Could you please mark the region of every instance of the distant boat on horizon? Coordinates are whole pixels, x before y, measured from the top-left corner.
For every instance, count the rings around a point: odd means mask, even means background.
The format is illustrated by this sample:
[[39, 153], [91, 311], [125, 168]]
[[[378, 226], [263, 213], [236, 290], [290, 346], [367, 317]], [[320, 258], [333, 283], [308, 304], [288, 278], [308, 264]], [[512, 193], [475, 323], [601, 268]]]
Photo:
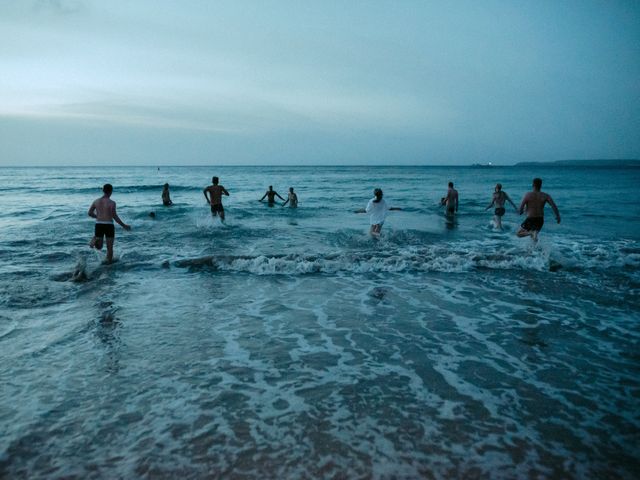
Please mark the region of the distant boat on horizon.
[[489, 168], [493, 167], [493, 166], [492, 162], [488, 162], [487, 164], [483, 164], [475, 163], [470, 166], [473, 168]]

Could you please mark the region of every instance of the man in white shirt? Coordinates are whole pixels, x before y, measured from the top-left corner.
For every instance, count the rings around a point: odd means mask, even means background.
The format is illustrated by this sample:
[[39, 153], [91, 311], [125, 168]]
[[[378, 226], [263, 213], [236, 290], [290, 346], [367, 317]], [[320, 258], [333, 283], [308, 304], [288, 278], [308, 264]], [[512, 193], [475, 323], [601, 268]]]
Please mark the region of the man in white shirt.
[[370, 234], [375, 237], [379, 237], [385, 219], [388, 211], [393, 210], [402, 210], [397, 207], [390, 207], [383, 198], [383, 193], [381, 189], [377, 188], [374, 191], [374, 197], [368, 203], [365, 209], [356, 211], [358, 213], [370, 213], [370, 221], [371, 225]]

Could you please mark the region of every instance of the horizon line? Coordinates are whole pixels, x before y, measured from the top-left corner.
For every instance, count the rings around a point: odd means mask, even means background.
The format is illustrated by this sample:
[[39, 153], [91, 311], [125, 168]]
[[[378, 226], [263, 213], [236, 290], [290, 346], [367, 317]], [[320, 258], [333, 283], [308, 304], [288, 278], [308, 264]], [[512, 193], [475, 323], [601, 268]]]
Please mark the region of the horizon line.
[[302, 165], [296, 164], [214, 164], [210, 165], [204, 164], [189, 164], [185, 165], [169, 164], [123, 164], [119, 165], [91, 164], [84, 165], [70, 164], [54, 164], [46, 165], [42, 164], [20, 165], [0, 165], [0, 168], [117, 168], [125, 167], [130, 168], [171, 168], [180, 167], [184, 168], [231, 167], [263, 168], [268, 167], [286, 167], [301, 168], [324, 167], [361, 167], [376, 168], [399, 167], [432, 167], [436, 168], [449, 167], [469, 167], [482, 168], [507, 167], [540, 165], [542, 166], [547, 165], [551, 166], [560, 162], [640, 162], [640, 159], [634, 158], [613, 158], [609, 159], [597, 158], [592, 159], [569, 159], [538, 161], [524, 161], [506, 164], [484, 163], [454, 164], [435, 164], [413, 163], [389, 164], [368, 164], [364, 163], [352, 164], [340, 164], [342, 165], [322, 163]]

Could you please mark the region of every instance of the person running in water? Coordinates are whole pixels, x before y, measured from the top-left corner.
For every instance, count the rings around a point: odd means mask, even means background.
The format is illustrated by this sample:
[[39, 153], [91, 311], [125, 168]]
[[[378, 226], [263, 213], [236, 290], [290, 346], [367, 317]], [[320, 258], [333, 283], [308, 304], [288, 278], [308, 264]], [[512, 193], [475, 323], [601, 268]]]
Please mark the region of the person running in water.
[[551, 196], [541, 191], [542, 181], [540, 178], [533, 178], [533, 190], [525, 194], [522, 200], [519, 210], [521, 216], [526, 209], [527, 216], [526, 220], [522, 223], [517, 235], [519, 237], [531, 236], [533, 241], [537, 241], [539, 231], [542, 229], [544, 222], [544, 207], [546, 203], [549, 203], [554, 213], [558, 224], [561, 222], [559, 211]]
[[495, 227], [501, 230], [502, 226], [501, 218], [505, 213], [506, 211], [504, 207], [506, 200], [513, 206], [515, 211], [518, 212], [516, 205], [512, 201], [506, 192], [502, 191], [502, 186], [499, 182], [498, 184], [496, 184], [491, 203], [484, 209], [487, 210], [493, 206], [495, 206], [494, 215], [494, 223]]
[[169, 183], [165, 183], [163, 189], [162, 193], [162, 197], [163, 205], [165, 206], [169, 206], [173, 205], [173, 203], [170, 197], [169, 187]]
[[131, 227], [123, 222], [116, 213], [116, 203], [110, 199], [113, 189], [112, 184], [105, 184], [103, 187], [103, 196], [93, 201], [88, 211], [89, 216], [96, 219], [94, 235], [88, 246], [98, 250], [102, 249], [104, 236], [106, 238], [107, 252], [106, 263], [111, 263], [113, 260], [113, 247], [115, 239], [114, 219], [125, 230], [129, 231]]
[[221, 222], [224, 222], [225, 216], [224, 208], [222, 204], [222, 195], [229, 196], [229, 193], [223, 186], [219, 185], [219, 178], [215, 175], [212, 179], [212, 185], [204, 188], [203, 193], [207, 201], [210, 205], [212, 215], [214, 216], [219, 215]]
[[447, 217], [453, 217], [458, 210], [458, 192], [454, 188], [453, 182], [448, 182], [448, 190], [446, 196], [441, 199], [441, 205], [446, 205], [446, 213]]
[[287, 200], [283, 203], [283, 207], [287, 205], [287, 203], [289, 203], [290, 208], [297, 208], [298, 204], [298, 200], [297, 195], [298, 194], [294, 193], [294, 188], [290, 186]]
[[381, 229], [384, 223], [388, 211], [393, 210], [401, 210], [401, 208], [395, 207], [390, 207], [387, 202], [383, 198], [383, 191], [379, 188], [374, 189], [374, 197], [369, 200], [365, 209], [356, 210], [356, 213], [370, 213], [370, 233], [374, 238], [379, 238], [381, 233]]
[[258, 201], [262, 202], [267, 196], [267, 200], [268, 206], [273, 207], [275, 204], [275, 195], [279, 198], [284, 201], [285, 199], [279, 195], [276, 191], [274, 191], [272, 186], [269, 186], [269, 188], [265, 193], [261, 199]]

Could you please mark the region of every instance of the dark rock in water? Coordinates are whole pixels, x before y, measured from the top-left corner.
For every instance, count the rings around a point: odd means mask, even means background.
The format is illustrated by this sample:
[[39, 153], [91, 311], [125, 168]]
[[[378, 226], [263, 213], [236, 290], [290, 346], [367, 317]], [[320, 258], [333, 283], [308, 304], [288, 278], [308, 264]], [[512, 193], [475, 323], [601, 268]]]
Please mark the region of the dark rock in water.
[[88, 280], [88, 276], [86, 272], [86, 261], [84, 258], [80, 258], [77, 263], [69, 279], [74, 282], [83, 282]]
[[84, 282], [88, 280], [88, 277], [85, 270], [81, 269], [82, 270], [76, 270], [72, 273], [71, 280], [71, 281], [76, 282]]
[[369, 296], [370, 296], [376, 299], [381, 300], [385, 297], [387, 293], [387, 289], [380, 287], [375, 287], [370, 293], [369, 291]]
[[176, 267], [183, 268], [187, 268], [203, 266], [214, 266], [214, 256], [208, 256], [192, 259], [179, 260], [174, 263]]
[[554, 272], [555, 272], [563, 268], [562, 264], [552, 260], [550, 260], [549, 265], [549, 271]]
[[102, 323], [110, 323], [114, 322], [115, 318], [115, 312], [112, 310], [107, 310], [103, 312], [102, 313], [100, 319], [101, 324]]
[[161, 267], [167, 269], [171, 268], [170, 267], [170, 262], [167, 260], [166, 260], [162, 262]]

